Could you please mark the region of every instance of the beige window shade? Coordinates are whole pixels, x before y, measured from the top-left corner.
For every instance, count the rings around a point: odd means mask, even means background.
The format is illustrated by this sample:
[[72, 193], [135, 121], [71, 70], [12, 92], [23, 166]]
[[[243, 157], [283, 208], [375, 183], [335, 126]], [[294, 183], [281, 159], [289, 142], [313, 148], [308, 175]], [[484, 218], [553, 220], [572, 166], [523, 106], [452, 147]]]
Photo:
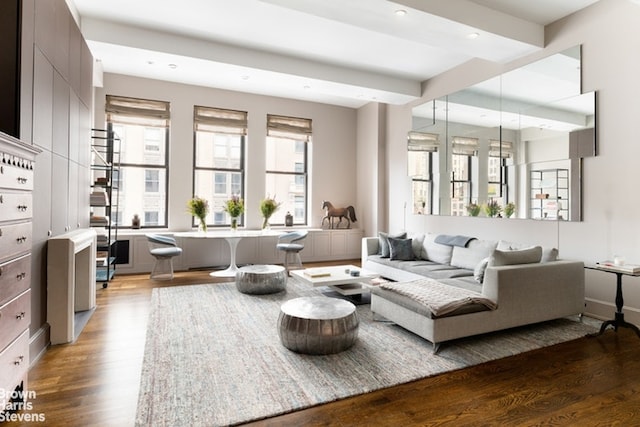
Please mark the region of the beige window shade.
[[240, 135], [247, 135], [248, 112], [199, 106], [194, 106], [194, 126], [196, 131], [201, 131]]
[[168, 127], [170, 118], [170, 106], [169, 102], [133, 98], [118, 96], [106, 95], [106, 109], [107, 121], [113, 123], [133, 124], [146, 126], [161, 127]]
[[439, 135], [437, 134], [419, 132], [415, 131], [408, 132], [408, 151], [435, 152], [437, 152], [439, 147]]
[[452, 152], [453, 154], [473, 156], [477, 155], [479, 144], [478, 138], [458, 137], [452, 137]]
[[502, 149], [501, 146], [501, 141], [497, 140], [489, 140], [489, 157], [497, 157], [508, 158], [513, 157], [514, 152], [513, 147], [513, 143], [508, 141], [502, 141]]
[[291, 139], [301, 141], [309, 142], [312, 135], [312, 120], [309, 119], [272, 115], [267, 115], [267, 136]]

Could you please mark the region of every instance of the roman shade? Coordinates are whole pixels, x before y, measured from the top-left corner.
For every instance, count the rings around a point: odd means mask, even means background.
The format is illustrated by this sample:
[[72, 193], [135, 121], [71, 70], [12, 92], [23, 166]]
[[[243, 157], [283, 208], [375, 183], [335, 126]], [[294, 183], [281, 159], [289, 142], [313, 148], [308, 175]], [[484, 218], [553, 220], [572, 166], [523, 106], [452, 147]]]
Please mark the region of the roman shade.
[[267, 136], [290, 139], [301, 141], [309, 142], [312, 135], [312, 120], [310, 119], [298, 118], [274, 115], [267, 115]]
[[169, 127], [170, 113], [170, 102], [141, 99], [110, 95], [106, 95], [106, 107], [105, 107], [107, 122], [112, 123], [132, 124], [139, 125], [157, 127]]
[[438, 134], [426, 133], [414, 131], [410, 131], [408, 134], [408, 151], [433, 152], [437, 152], [439, 147]]
[[452, 152], [453, 154], [473, 156], [477, 155], [479, 143], [478, 138], [459, 137], [455, 136], [452, 139]]
[[216, 108], [200, 106], [194, 106], [194, 130], [199, 131], [241, 135], [247, 135], [247, 122], [248, 112]]
[[489, 143], [489, 157], [497, 157], [508, 158], [513, 157], [514, 152], [513, 147], [513, 143], [508, 141], [490, 140]]

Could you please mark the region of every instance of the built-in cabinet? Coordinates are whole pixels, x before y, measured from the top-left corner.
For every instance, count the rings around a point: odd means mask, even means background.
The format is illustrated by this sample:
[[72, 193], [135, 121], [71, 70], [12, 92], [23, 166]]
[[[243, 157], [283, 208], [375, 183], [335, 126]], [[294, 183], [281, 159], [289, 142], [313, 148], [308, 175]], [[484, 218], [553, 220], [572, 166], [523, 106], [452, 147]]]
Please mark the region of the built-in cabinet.
[[0, 133], [0, 392], [0, 411], [11, 407], [7, 397], [14, 390], [26, 390], [29, 361], [29, 327], [31, 319], [31, 267], [33, 199], [35, 155], [39, 151], [4, 133]]
[[114, 277], [116, 268], [117, 243], [118, 193], [118, 185], [119, 169], [115, 166], [119, 164], [120, 146], [120, 139], [111, 131], [99, 129], [92, 129], [91, 163], [92, 179], [90, 202], [91, 211], [90, 216], [90, 226], [96, 230], [97, 236], [97, 251], [96, 258], [97, 262], [96, 279], [104, 288], [108, 287], [108, 282]]
[[533, 170], [530, 173], [530, 217], [534, 219], [569, 220], [569, 196], [570, 192], [569, 181], [569, 170], [565, 169], [555, 168], [556, 169]]

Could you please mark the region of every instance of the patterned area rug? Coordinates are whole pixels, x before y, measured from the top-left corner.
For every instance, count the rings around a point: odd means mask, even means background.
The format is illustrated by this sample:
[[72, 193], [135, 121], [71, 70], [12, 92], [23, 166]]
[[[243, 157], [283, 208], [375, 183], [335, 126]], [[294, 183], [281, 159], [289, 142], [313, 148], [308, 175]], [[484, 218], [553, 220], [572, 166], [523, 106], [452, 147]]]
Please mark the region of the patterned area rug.
[[339, 354], [323, 356], [300, 355], [281, 346], [277, 331], [279, 308], [284, 301], [301, 296], [321, 295], [319, 288], [311, 288], [290, 277], [286, 292], [270, 295], [254, 296], [238, 293], [233, 283], [186, 286], [153, 289], [136, 422], [136, 426], [199, 426], [232, 425], [273, 416], [497, 359], [575, 339], [597, 330], [596, 325], [565, 319], [444, 343], [437, 354], [433, 355], [431, 343], [391, 323], [373, 321], [369, 305], [357, 306], [360, 328], [357, 342], [352, 348]]

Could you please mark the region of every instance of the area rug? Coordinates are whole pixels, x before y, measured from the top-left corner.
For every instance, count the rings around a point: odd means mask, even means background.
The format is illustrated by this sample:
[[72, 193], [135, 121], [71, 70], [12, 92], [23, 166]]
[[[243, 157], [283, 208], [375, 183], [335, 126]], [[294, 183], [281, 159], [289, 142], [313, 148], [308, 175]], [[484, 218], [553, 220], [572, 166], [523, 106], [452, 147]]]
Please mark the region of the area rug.
[[360, 323], [358, 339], [353, 347], [339, 354], [320, 356], [301, 355], [290, 351], [281, 345], [277, 331], [279, 308], [284, 301], [301, 296], [321, 295], [318, 288], [311, 288], [290, 277], [286, 292], [271, 295], [255, 296], [238, 293], [233, 283], [197, 285], [154, 289], [148, 326], [136, 421], [136, 426], [201, 426], [232, 425], [277, 415], [466, 367], [579, 338], [596, 330], [594, 325], [565, 319], [444, 343], [437, 354], [433, 354], [431, 343], [391, 323], [373, 321], [369, 305], [357, 306]]

